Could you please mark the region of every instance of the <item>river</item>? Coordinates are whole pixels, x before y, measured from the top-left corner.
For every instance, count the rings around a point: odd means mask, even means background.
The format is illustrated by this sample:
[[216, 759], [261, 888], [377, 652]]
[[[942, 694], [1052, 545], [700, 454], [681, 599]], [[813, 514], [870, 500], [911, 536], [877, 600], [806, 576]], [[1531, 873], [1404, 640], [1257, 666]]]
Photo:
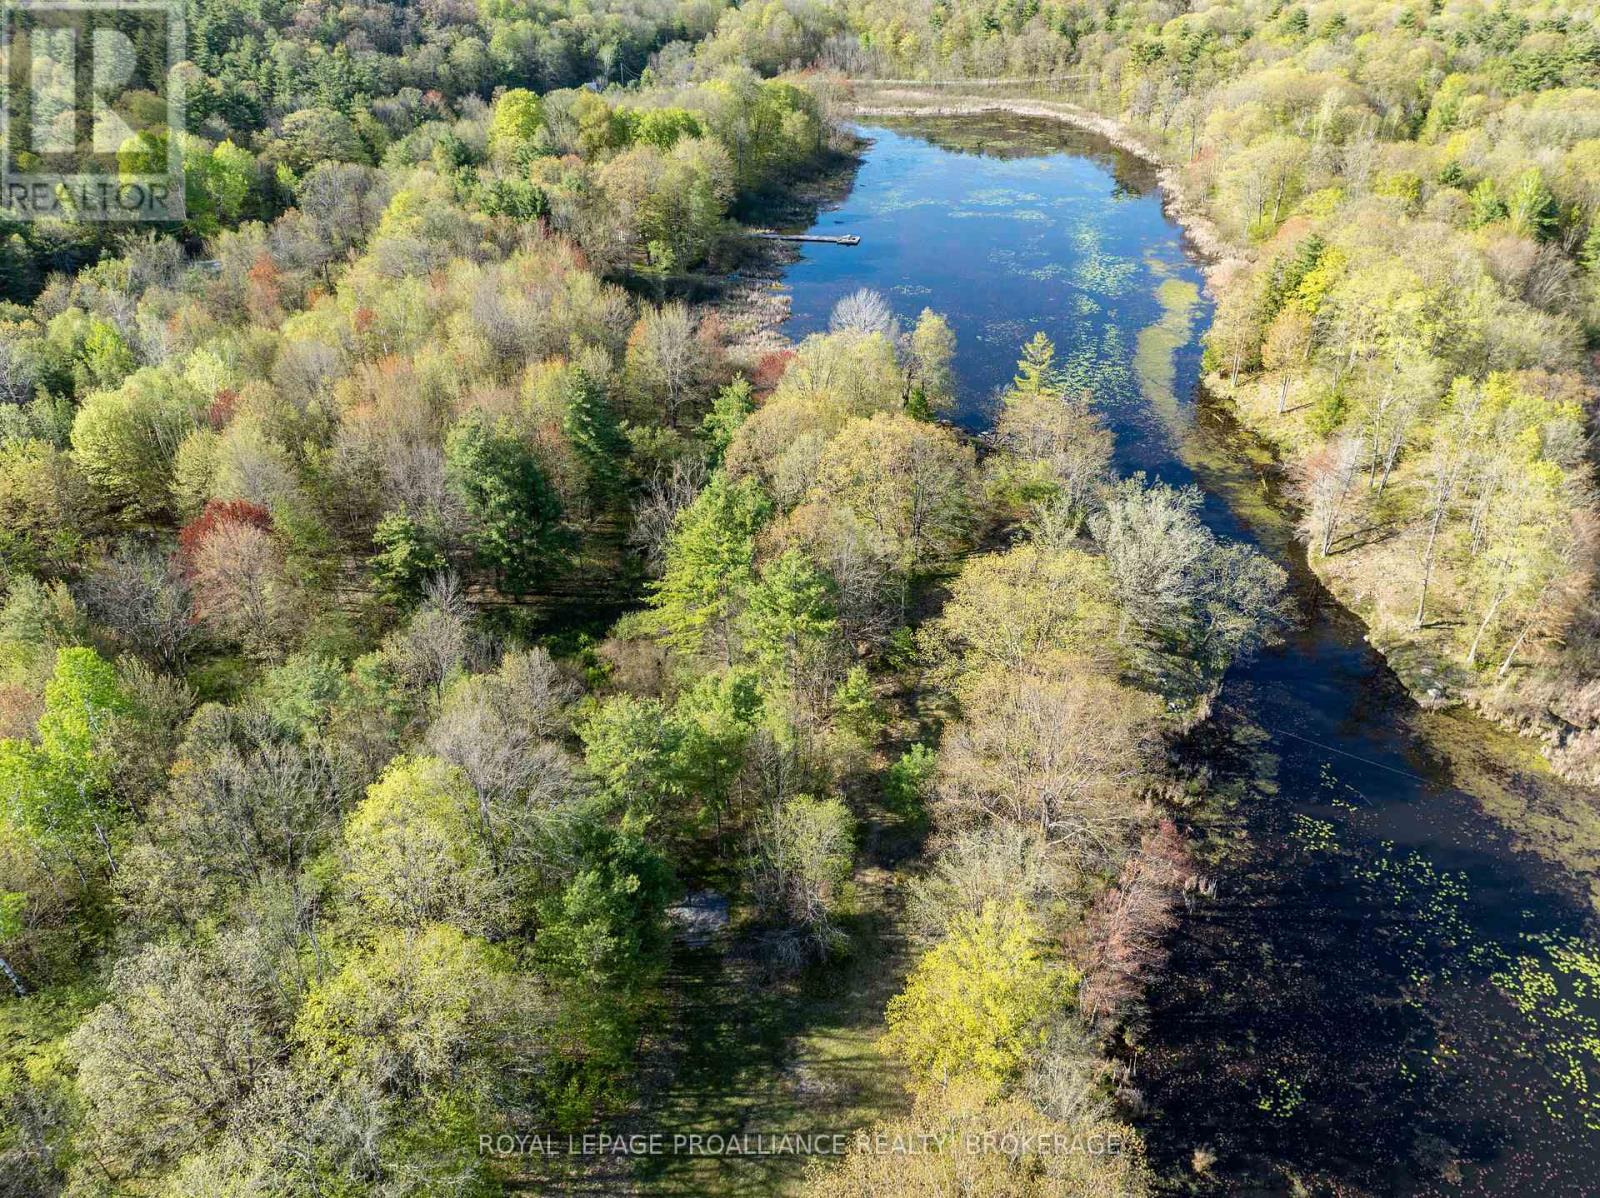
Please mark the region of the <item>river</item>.
[[1282, 645], [1230, 671], [1215, 715], [1189, 748], [1211, 772], [1210, 795], [1194, 814], [1218, 893], [1196, 904], [1172, 946], [1172, 967], [1125, 1046], [1145, 1103], [1135, 1115], [1171, 1193], [1592, 1196], [1600, 1184], [1600, 954], [1587, 881], [1529, 851], [1486, 808], [1557, 812], [1596, 800], [1554, 781], [1523, 744], [1471, 716], [1421, 711], [1306, 567], [1266, 454], [1199, 390], [1200, 336], [1210, 315], [1200, 271], [1162, 208], [1151, 169], [1094, 137], [1052, 122], [988, 117], [877, 124], [850, 196], [820, 218], [813, 232], [860, 235], [859, 247], [809, 246], [788, 273], [794, 338], [825, 327], [832, 304], [858, 286], [881, 290], [906, 322], [926, 306], [948, 315], [958, 339], [959, 422], [982, 428], [1026, 338], [1045, 330], [1075, 378], [1090, 388], [1117, 436], [1119, 468], [1206, 491], [1206, 519], [1222, 534], [1256, 543], [1289, 570], [1301, 620]]

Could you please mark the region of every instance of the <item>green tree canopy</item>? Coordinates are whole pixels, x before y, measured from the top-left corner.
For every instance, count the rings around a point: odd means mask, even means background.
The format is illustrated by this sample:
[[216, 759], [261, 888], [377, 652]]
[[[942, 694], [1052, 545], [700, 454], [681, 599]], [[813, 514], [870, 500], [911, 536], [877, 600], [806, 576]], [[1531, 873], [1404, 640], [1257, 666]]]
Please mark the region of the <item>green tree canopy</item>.
[[446, 444], [446, 472], [450, 486], [462, 499], [475, 524], [469, 536], [481, 562], [495, 571], [502, 587], [518, 594], [531, 590], [559, 564], [566, 541], [560, 526], [560, 504], [533, 452], [517, 437], [492, 428], [483, 417], [474, 413], [452, 430]]
[[730, 664], [734, 648], [734, 620], [741, 597], [754, 575], [755, 536], [769, 513], [769, 504], [756, 481], [746, 477], [735, 482], [719, 471], [690, 506], [678, 515], [666, 548], [666, 569], [649, 599], [665, 641], [680, 651], [692, 654], [715, 650]]
[[8, 823], [42, 844], [70, 849], [84, 847], [93, 836], [103, 840], [119, 816], [111, 791], [111, 759], [105, 745], [113, 719], [128, 707], [114, 668], [90, 648], [58, 649], [54, 673], [46, 686], [44, 710], [38, 722], [37, 743], [12, 739], [0, 740], [0, 801]]

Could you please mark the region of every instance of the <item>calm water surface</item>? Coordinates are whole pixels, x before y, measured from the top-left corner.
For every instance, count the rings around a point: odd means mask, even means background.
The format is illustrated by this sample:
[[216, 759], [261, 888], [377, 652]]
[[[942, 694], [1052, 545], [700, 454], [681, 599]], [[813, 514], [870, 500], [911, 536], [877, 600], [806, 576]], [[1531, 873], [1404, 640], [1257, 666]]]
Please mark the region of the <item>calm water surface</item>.
[[[1217, 715], [1194, 746], [1216, 780], [1205, 814], [1219, 895], [1192, 912], [1174, 946], [1173, 969], [1128, 1050], [1149, 1106], [1139, 1116], [1169, 1189], [1224, 1194], [1595, 1195], [1600, 1187], [1600, 952], [1584, 884], [1516, 847], [1481, 805], [1511, 791], [1537, 806], [1591, 803], [1595, 797], [1551, 782], [1523, 745], [1472, 718], [1420, 712], [1363, 640], [1361, 627], [1309, 575], [1274, 494], [1267, 456], [1198, 393], [1199, 339], [1211, 312], [1178, 230], [1163, 214], [1149, 170], [1098, 140], [1054, 124], [984, 118], [865, 128], [873, 142], [849, 199], [820, 219], [815, 232], [860, 234], [860, 247], [810, 246], [789, 273], [795, 337], [823, 328], [837, 299], [862, 285], [882, 291], [907, 323], [925, 306], [948, 315], [957, 335], [962, 424], [982, 428], [1026, 338], [1043, 329], [1116, 429], [1120, 468], [1204, 488], [1213, 527], [1262, 546], [1290, 571], [1303, 620], [1284, 645], [1231, 672]], [[1203, 1175], [1193, 1168], [1197, 1148], [1217, 1158]]]

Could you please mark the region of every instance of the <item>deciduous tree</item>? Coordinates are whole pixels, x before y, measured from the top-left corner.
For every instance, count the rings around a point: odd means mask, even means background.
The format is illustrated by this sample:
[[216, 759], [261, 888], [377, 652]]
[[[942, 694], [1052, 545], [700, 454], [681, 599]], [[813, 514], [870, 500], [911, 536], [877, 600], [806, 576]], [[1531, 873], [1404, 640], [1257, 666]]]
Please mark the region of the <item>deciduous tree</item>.
[[987, 903], [977, 915], [957, 915], [948, 936], [916, 964], [903, 991], [889, 1002], [884, 1046], [910, 1068], [919, 1088], [936, 1089], [969, 1082], [985, 1098], [997, 1097], [1008, 1083], [1016, 1078], [1043, 1041], [1043, 1026], [1053, 1010], [1069, 998], [1076, 983], [1076, 975], [1047, 961], [1040, 950], [1041, 931], [1022, 907]]

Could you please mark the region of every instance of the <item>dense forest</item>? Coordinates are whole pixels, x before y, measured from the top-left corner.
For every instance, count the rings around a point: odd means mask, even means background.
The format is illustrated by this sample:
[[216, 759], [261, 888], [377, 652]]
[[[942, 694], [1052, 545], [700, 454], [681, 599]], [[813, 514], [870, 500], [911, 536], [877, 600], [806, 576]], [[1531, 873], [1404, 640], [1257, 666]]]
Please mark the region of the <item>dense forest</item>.
[[1157, 142], [1225, 248], [1206, 358], [1212, 386], [1280, 447], [1298, 486], [1310, 554], [1426, 689], [1462, 694], [1555, 736], [1559, 764], [1590, 777], [1600, 750], [1600, 614], [1592, 600], [1591, 347], [1600, 332], [1600, 35], [1581, 6], [983, 3], [252, 4], [189, 5], [187, 222], [172, 229], [37, 221], [5, 228], [0, 289], [0, 1195], [493, 1195], [517, 1184], [524, 1163], [481, 1153], [479, 1136], [529, 1128], [580, 1129], [629, 1108], [664, 984], [673, 904], [707, 888], [731, 896], [734, 928], [777, 984], [849, 953], [863, 825], [885, 815], [919, 831], [926, 847], [905, 885], [915, 961], [886, 1012], [882, 1048], [908, 1083], [894, 1135], [1001, 1129], [1116, 1139], [1115, 1154], [851, 1154], [808, 1175], [811, 1194], [1143, 1195], [1152, 1186], [1105, 1043], [1139, 999], [1188, 894], [1205, 887], [1182, 816], [1207, 787], [1175, 748], [1206, 718], [1228, 666], [1270, 644], [1287, 616], [1282, 569], [1200, 521], [1198, 492], [1115, 476], [1106, 422], [1040, 334], [1027, 340], [986, 437], [953, 427], [955, 335], [935, 311], [905, 323], [872, 291], [842, 301], [828, 331], [785, 346], [720, 281], [759, 254], [738, 224], [847, 155], [850, 78], [1031, 78]]

